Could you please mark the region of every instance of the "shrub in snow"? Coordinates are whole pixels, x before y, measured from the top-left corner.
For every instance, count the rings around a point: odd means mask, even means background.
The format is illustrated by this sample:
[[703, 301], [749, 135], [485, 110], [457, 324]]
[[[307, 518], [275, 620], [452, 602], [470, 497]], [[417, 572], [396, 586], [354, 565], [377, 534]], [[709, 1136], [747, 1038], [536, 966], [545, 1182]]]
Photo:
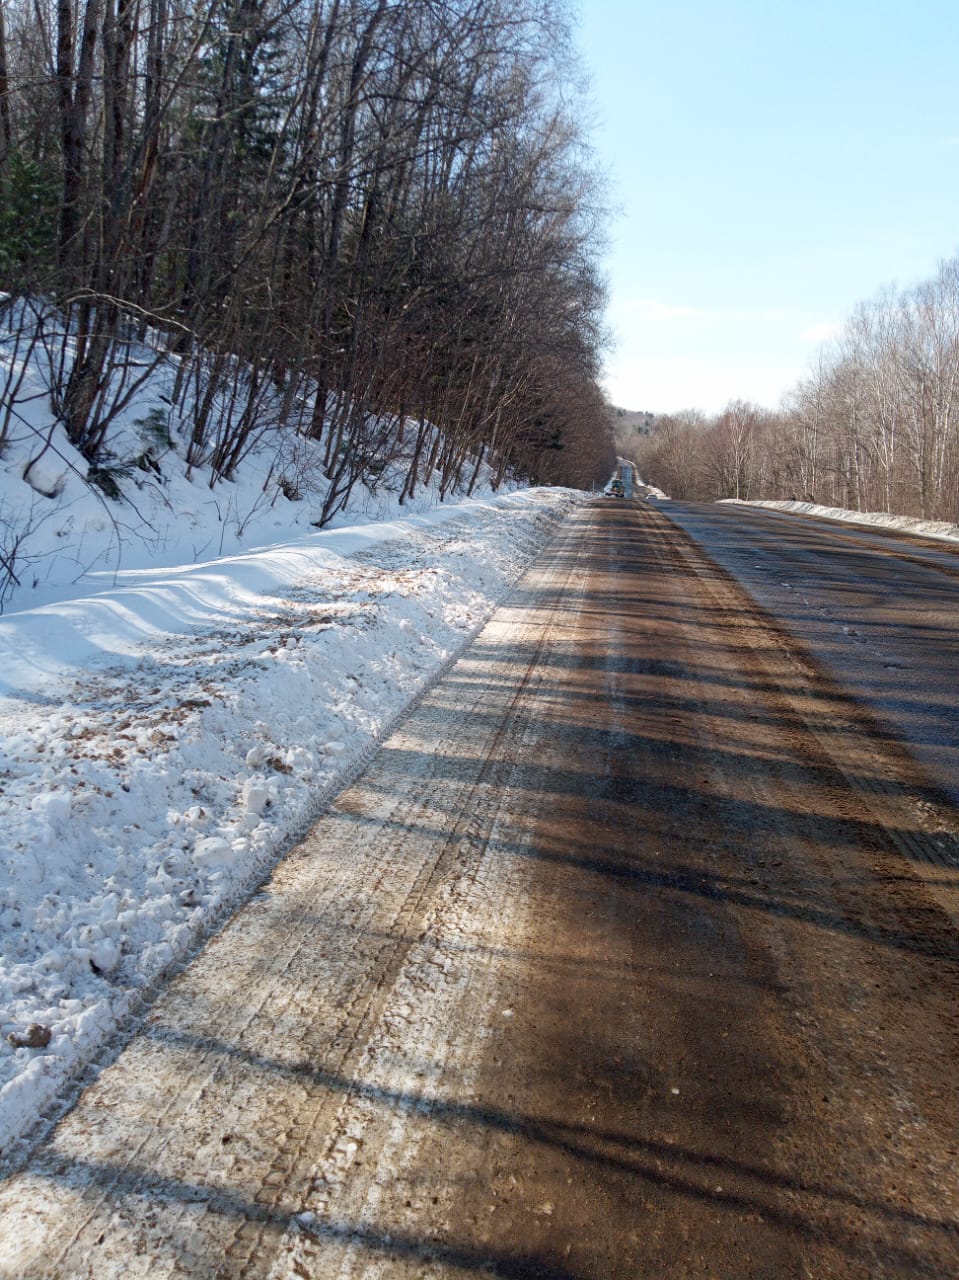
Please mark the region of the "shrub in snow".
[[[102, 392], [109, 415], [93, 414], [81, 438], [69, 433], [52, 408], [71, 374], [73, 343], [68, 320], [51, 302], [20, 300], [0, 312], [0, 392], [0, 493], [0, 609], [29, 607], [74, 596], [77, 582], [96, 588], [93, 576], [195, 562], [287, 539], [327, 524], [361, 523], [430, 508], [463, 489], [482, 495], [502, 482], [485, 463], [465, 468], [463, 482], [444, 487], [434, 464], [442, 437], [430, 424], [420, 424], [428, 446], [411, 458], [403, 446], [403, 420], [362, 415], [367, 425], [343, 456], [348, 475], [331, 482], [324, 446], [300, 432], [303, 415], [313, 415], [307, 387], [299, 416], [284, 407], [284, 396], [270, 378], [256, 378], [235, 359], [223, 361], [198, 348], [191, 358], [212, 382], [184, 375], [182, 359], [165, 353], [154, 335], [122, 343], [122, 356]], [[50, 356], [41, 334], [63, 344], [63, 368]], [[347, 400], [342, 409], [352, 423], [354, 410]]]

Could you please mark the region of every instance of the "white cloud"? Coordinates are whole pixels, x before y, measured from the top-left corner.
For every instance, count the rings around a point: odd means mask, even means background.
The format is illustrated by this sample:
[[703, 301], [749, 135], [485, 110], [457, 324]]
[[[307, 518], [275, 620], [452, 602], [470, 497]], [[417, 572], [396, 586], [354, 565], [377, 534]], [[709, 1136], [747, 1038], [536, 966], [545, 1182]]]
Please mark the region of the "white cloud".
[[705, 319], [708, 313], [698, 308], [666, 303], [655, 299], [641, 298], [639, 299], [629, 299], [614, 305], [611, 309], [617, 316], [640, 316], [661, 319]]
[[811, 313], [783, 307], [748, 308], [730, 299], [731, 305], [710, 307], [682, 306], [639, 295], [638, 290], [611, 307], [610, 318], [617, 339], [607, 358], [604, 385], [611, 402], [625, 408], [669, 412], [684, 408], [698, 408], [708, 413], [720, 412], [732, 399], [745, 399], [774, 409], [808, 372], [809, 361], [819, 346], [842, 332], [844, 326]]
[[732, 400], [742, 398], [772, 408], [777, 407], [785, 391], [794, 386], [802, 370], [783, 363], [764, 364], [745, 361], [731, 362], [721, 357], [711, 358], [691, 354], [687, 356], [660, 356], [652, 359], [642, 357], [612, 362], [603, 381], [608, 397], [613, 404], [623, 408], [664, 413], [690, 408], [697, 408], [707, 413], [718, 413]]
[[801, 341], [818, 344], [827, 342], [839, 336], [843, 331], [845, 326], [842, 322], [832, 321], [827, 321], [813, 325], [801, 332], [799, 336]]

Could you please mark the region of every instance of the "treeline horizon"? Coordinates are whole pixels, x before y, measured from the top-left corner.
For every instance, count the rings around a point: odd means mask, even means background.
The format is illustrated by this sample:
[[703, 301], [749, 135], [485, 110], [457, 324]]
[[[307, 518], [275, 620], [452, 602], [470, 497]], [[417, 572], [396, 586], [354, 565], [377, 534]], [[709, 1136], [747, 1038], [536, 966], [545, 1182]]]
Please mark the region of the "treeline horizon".
[[[598, 380], [605, 294], [596, 262], [604, 220], [597, 180], [574, 111], [577, 72], [566, 11], [550, 0], [13, 0], [0, 10], [0, 282], [8, 317], [33, 317], [13, 332], [11, 357], [44, 354], [54, 417], [95, 472], [110, 466], [112, 431], [156, 364], [175, 354], [178, 372], [169, 403], [156, 411], [183, 446], [188, 467], [208, 467], [212, 485], [224, 481], [265, 433], [287, 426], [321, 443], [329, 488], [321, 522], [344, 507], [354, 486], [396, 455], [409, 459], [404, 498], [429, 474], [440, 476], [441, 493], [471, 488], [484, 460], [499, 484], [509, 472], [539, 483], [587, 484], [609, 473], [615, 454]], [[2, 451], [16, 394], [15, 358], [8, 361], [0, 428]]]
[[796, 500], [862, 511], [877, 511], [959, 524], [959, 257], [943, 261], [934, 277], [905, 290], [887, 289], [857, 307], [837, 338], [820, 349], [814, 371], [797, 385], [775, 412], [743, 400], [731, 402], [719, 415], [707, 416], [694, 410], [658, 417], [652, 432], [627, 443], [643, 477], [677, 498], [703, 502], [724, 498]]

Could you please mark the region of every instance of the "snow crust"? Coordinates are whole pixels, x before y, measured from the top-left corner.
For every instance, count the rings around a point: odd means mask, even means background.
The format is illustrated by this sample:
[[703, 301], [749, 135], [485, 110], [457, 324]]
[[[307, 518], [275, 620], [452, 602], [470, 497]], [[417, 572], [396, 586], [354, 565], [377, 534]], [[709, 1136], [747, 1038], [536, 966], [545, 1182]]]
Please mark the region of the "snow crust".
[[152, 989], [248, 896], [335, 790], [356, 770], [399, 714], [474, 635], [562, 518], [587, 496], [564, 490], [531, 490], [456, 504], [402, 519], [326, 531], [182, 567], [132, 567], [48, 586], [48, 601], [0, 617], [0, 1143], [7, 1158], [74, 1077], [137, 1011]]

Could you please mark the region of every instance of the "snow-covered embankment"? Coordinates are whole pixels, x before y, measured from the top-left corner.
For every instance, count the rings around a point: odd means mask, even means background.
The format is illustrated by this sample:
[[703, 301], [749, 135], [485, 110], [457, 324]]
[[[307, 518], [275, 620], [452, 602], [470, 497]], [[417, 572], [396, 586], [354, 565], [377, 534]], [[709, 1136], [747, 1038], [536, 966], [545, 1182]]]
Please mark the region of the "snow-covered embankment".
[[0, 1139], [3, 1157], [16, 1156], [23, 1138], [150, 992], [251, 890], [400, 713], [477, 631], [564, 515], [585, 496], [558, 490], [533, 490], [461, 505], [403, 521], [305, 536], [293, 543], [180, 570], [129, 572], [111, 591], [0, 617], [0, 1035]]

